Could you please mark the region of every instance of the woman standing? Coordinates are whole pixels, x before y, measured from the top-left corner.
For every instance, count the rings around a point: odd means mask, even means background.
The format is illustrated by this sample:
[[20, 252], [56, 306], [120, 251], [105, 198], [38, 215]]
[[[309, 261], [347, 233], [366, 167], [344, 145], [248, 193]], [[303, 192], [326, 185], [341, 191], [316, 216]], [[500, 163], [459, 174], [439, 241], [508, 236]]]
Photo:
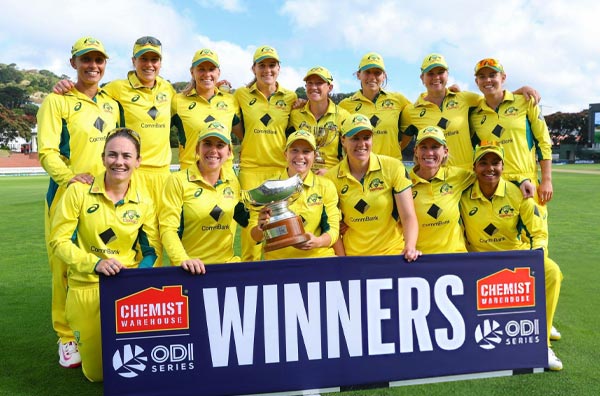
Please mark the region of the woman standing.
[[419, 237], [417, 241], [417, 249], [425, 254], [466, 252], [464, 233], [460, 218], [459, 202], [462, 193], [474, 180], [473, 172], [458, 167], [448, 166], [449, 154], [446, 138], [442, 129], [435, 126], [429, 126], [418, 132], [414, 153], [414, 160], [415, 164], [410, 173], [414, 203], [419, 225]]
[[[233, 131], [241, 141], [239, 181], [243, 190], [250, 190], [262, 184], [265, 180], [277, 178], [286, 167], [285, 159], [281, 154], [286, 142], [286, 137], [285, 133], [293, 103], [297, 100], [297, 96], [294, 92], [281, 87], [277, 81], [281, 67], [277, 51], [269, 46], [261, 46], [254, 52], [252, 71], [255, 77], [247, 86], [237, 89], [234, 94], [241, 111], [243, 122], [234, 127]], [[242, 261], [251, 261], [260, 260], [261, 249], [251, 237], [250, 230], [247, 228], [242, 231]]]
[[223, 166], [232, 154], [230, 131], [226, 126], [218, 121], [212, 121], [200, 130], [196, 147], [196, 163], [191, 167], [171, 175], [167, 181], [163, 192], [159, 214], [159, 221], [162, 242], [173, 265], [179, 265], [192, 273], [205, 273], [204, 264], [222, 263], [239, 261], [239, 257], [234, 255], [233, 246], [235, 234], [234, 219], [243, 225], [247, 226], [247, 212], [239, 201], [240, 193], [239, 183], [233, 172], [224, 170]]
[[417, 259], [422, 253], [416, 249], [418, 233], [418, 223], [412, 198], [411, 183], [406, 176], [406, 170], [400, 160], [372, 153], [373, 128], [367, 117], [361, 114], [352, 114], [344, 124], [342, 132], [342, 143], [347, 156], [336, 166], [327, 172], [326, 177], [333, 181], [338, 194], [343, 221], [347, 229], [335, 247], [337, 255], [403, 255], [409, 262]]
[[[127, 268], [152, 267], [156, 259], [156, 248], [160, 246], [155, 210], [152, 201], [142, 193], [131, 177], [140, 164], [140, 139], [135, 131], [119, 127], [108, 134], [101, 158], [105, 171], [96, 176], [91, 186], [81, 183], [75, 183], [68, 188], [59, 203], [53, 221], [50, 245], [57, 256], [69, 265], [68, 288], [66, 307], [66, 317], [69, 325], [78, 336], [83, 374], [92, 382], [103, 380], [100, 316], [99, 275], [112, 276]], [[143, 259], [138, 262], [134, 246], [140, 246]], [[76, 237], [75, 244], [72, 238], [75, 233]]]
[[374, 153], [393, 157], [402, 160], [401, 150], [410, 142], [411, 137], [402, 135], [400, 131], [400, 114], [409, 101], [404, 95], [383, 90], [387, 82], [387, 76], [383, 58], [375, 52], [371, 52], [364, 55], [360, 62], [356, 75], [361, 84], [361, 89], [352, 96], [341, 101], [339, 106], [351, 113], [359, 113], [365, 115], [370, 120], [373, 130], [372, 148]]
[[[550, 347], [550, 338], [552, 323], [559, 297], [562, 278], [562, 274], [558, 265], [548, 257], [547, 248], [548, 235], [538, 206], [532, 198], [524, 198], [518, 187], [503, 178], [505, 152], [497, 142], [483, 142], [475, 149], [474, 160], [474, 169], [477, 179], [473, 186], [465, 191], [461, 198], [461, 213], [465, 228], [468, 247], [468, 251], [493, 251], [542, 249], [544, 253], [544, 260], [548, 355], [549, 368], [556, 371], [562, 369], [563, 365]], [[528, 241], [521, 237], [522, 230], [529, 236]]]
[[[310, 239], [296, 246], [265, 252], [264, 256], [267, 260], [295, 258], [327, 257], [336, 255], [332, 247], [338, 238], [340, 217], [338, 206], [338, 198], [333, 184], [330, 180], [316, 175], [311, 169], [314, 162], [316, 148], [315, 137], [309, 132], [302, 129], [293, 133], [288, 137], [285, 152], [288, 168], [280, 174], [279, 179], [284, 180], [297, 175], [303, 180], [302, 192], [289, 207], [291, 211], [302, 218], [305, 232], [309, 235]], [[268, 208], [260, 211], [257, 225], [252, 225], [251, 233], [255, 241], [260, 242], [264, 239], [263, 227], [268, 223], [271, 214]]]

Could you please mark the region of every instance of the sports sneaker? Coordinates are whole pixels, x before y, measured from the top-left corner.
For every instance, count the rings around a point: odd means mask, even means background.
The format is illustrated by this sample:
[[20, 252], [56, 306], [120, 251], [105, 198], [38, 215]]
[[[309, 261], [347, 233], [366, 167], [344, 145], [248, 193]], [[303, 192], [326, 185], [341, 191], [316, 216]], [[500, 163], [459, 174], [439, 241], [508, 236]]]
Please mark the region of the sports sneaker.
[[81, 366], [81, 357], [78, 348], [77, 343], [73, 341], [70, 341], [66, 343], [59, 342], [59, 346], [58, 350], [59, 358], [59, 363], [62, 367], [67, 368], [73, 368]]
[[552, 326], [550, 334], [550, 340], [555, 341], [557, 341], [561, 339], [561, 333], [553, 326]]
[[559, 371], [563, 369], [563, 365], [560, 359], [555, 355], [554, 351], [550, 348], [548, 348], [548, 366], [549, 370], [554, 371]]

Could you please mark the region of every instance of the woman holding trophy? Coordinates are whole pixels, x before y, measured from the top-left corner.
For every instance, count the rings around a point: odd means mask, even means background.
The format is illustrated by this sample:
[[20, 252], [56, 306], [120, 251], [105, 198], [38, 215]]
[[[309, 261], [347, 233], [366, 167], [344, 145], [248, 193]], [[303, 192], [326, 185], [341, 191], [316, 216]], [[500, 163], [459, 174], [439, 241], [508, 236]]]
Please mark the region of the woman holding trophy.
[[400, 160], [372, 153], [373, 128], [368, 118], [361, 114], [353, 114], [345, 122], [342, 129], [342, 144], [347, 155], [338, 165], [327, 172], [326, 177], [333, 181], [338, 194], [343, 221], [347, 229], [335, 247], [337, 255], [403, 255], [408, 262], [416, 260], [422, 253], [416, 249], [418, 230], [418, 223], [412, 197], [411, 182], [406, 175], [406, 170]]
[[313, 170], [317, 175], [323, 175], [326, 171], [339, 163], [343, 156], [339, 137], [342, 123], [350, 115], [347, 111], [341, 108], [328, 97], [333, 88], [333, 78], [329, 70], [321, 66], [315, 66], [308, 71], [304, 79], [306, 92], [308, 99], [307, 103], [301, 108], [292, 110], [290, 116], [287, 132], [288, 134], [297, 130], [304, 130], [314, 133], [316, 144], [315, 158]]
[[[274, 250], [264, 249], [264, 258], [268, 260], [294, 258], [328, 257], [335, 255], [332, 245], [338, 240], [340, 216], [338, 206], [338, 199], [334, 185], [330, 180], [316, 175], [311, 169], [314, 163], [316, 148], [315, 137], [309, 132], [302, 129], [293, 133], [288, 137], [284, 154], [287, 161], [287, 169], [281, 173], [279, 180], [285, 180], [298, 175], [303, 182], [299, 194], [293, 203], [289, 204], [289, 209], [303, 220], [303, 226], [307, 240], [296, 245]], [[256, 223], [251, 225], [251, 234], [254, 241], [261, 242], [265, 237], [265, 230], [273, 214], [270, 208], [266, 205], [260, 212]]]

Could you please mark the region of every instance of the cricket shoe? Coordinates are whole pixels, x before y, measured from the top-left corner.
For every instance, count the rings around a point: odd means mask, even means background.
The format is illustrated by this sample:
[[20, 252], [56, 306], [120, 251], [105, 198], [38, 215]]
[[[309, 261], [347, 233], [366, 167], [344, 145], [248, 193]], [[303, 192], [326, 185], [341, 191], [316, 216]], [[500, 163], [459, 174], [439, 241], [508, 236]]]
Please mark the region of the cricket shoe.
[[70, 341], [65, 343], [59, 342], [59, 346], [58, 350], [59, 358], [59, 363], [62, 367], [67, 368], [73, 368], [81, 366], [81, 358], [76, 341]]
[[553, 350], [549, 347], [548, 350], [548, 366], [549, 370], [554, 371], [559, 371], [563, 369], [563, 365], [561, 361], [556, 355]]
[[553, 326], [552, 326], [550, 334], [550, 337], [549, 337], [551, 341], [557, 341], [561, 339], [561, 333]]

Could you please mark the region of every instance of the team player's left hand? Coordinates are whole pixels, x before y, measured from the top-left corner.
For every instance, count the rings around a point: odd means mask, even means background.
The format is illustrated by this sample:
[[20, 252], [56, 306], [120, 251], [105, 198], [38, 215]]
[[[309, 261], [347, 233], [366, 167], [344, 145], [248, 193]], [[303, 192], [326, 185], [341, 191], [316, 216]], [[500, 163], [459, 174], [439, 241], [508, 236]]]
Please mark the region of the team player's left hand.
[[303, 250], [310, 250], [316, 248], [322, 247], [321, 240], [321, 239], [317, 237], [313, 234], [309, 232], [305, 233], [310, 236], [310, 239], [300, 244], [293, 246], [298, 249]]
[[92, 184], [94, 180], [94, 176], [88, 173], [81, 173], [83, 174], [78, 174], [74, 176], [74, 177], [70, 179], [69, 184], [73, 183], [78, 182], [86, 184]]
[[544, 205], [552, 199], [553, 195], [553, 190], [552, 183], [546, 180], [542, 180], [538, 190], [538, 196], [540, 204]]
[[201, 259], [190, 259], [188, 260], [184, 260], [181, 264], [182, 268], [192, 274], [205, 274], [206, 272], [205, 266]]
[[523, 196], [523, 198], [531, 198], [535, 196], [536, 190], [535, 184], [534, 184], [529, 180], [525, 180], [519, 186]]
[[408, 248], [404, 247], [406, 248], [401, 253], [408, 262], [412, 262], [417, 260], [422, 254], [423, 253], [415, 248]]
[[101, 273], [107, 276], [111, 276], [115, 275], [121, 271], [124, 267], [119, 261], [113, 258], [103, 259], [97, 263], [95, 270], [97, 273]]

